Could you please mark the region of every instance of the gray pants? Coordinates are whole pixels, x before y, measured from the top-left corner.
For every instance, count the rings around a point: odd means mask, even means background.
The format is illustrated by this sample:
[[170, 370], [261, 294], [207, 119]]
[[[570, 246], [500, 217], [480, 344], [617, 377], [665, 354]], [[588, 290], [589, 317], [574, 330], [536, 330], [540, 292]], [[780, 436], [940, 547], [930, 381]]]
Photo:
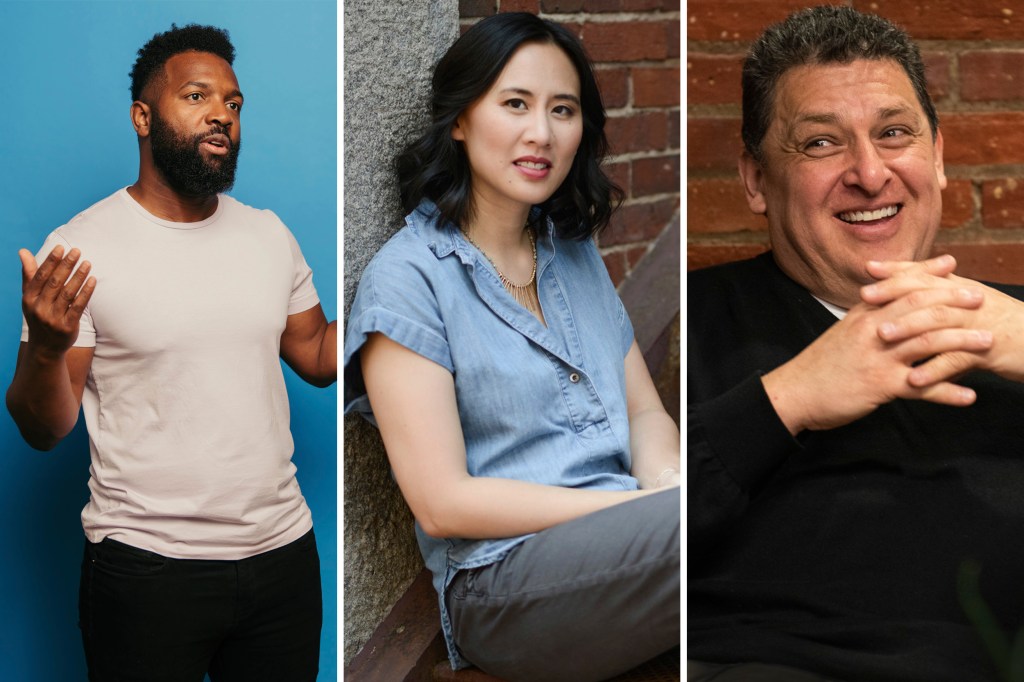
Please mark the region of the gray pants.
[[448, 589], [447, 602], [456, 642], [464, 657], [485, 671], [510, 681], [539, 682], [584, 682], [608, 679], [680, 644], [680, 495], [678, 487], [627, 502], [545, 530], [518, 546], [502, 562], [459, 572]]

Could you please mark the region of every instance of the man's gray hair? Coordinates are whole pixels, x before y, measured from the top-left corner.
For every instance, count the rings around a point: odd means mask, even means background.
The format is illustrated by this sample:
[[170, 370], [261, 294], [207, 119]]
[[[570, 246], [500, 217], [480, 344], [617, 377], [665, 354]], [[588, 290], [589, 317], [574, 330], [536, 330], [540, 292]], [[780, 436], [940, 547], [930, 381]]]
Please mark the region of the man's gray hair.
[[883, 18], [843, 6], [819, 6], [795, 12], [782, 22], [769, 27], [752, 45], [743, 64], [742, 75], [742, 136], [746, 150], [760, 163], [764, 162], [762, 143], [773, 116], [775, 91], [779, 80], [785, 72], [797, 66], [839, 63], [846, 64], [858, 59], [883, 60], [891, 59], [900, 65], [906, 74], [927, 117], [934, 140], [938, 127], [938, 117], [927, 89], [923, 63], [918, 48], [905, 31]]

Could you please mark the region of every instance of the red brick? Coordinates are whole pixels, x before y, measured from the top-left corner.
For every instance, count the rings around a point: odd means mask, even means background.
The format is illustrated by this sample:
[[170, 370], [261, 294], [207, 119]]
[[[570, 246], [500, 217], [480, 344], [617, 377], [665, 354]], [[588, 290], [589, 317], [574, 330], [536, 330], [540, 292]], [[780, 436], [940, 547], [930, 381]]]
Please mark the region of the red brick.
[[643, 244], [635, 247], [623, 249], [620, 247], [613, 250], [609, 249], [602, 252], [602, 258], [613, 284], [617, 287], [628, 278], [639, 262], [649, 250], [649, 244]]
[[619, 251], [613, 251], [611, 252], [602, 254], [602, 258], [607, 271], [612, 282], [617, 287], [624, 281], [628, 270], [628, 266], [624, 252]]
[[629, 104], [629, 69], [620, 67], [596, 68], [596, 74], [604, 105], [606, 109], [622, 108]]
[[[675, 59], [680, 58], [681, 46], [681, 29], [679, 20], [669, 22], [668, 28], [668, 57]], [[678, 12], [678, 5], [673, 9]]]
[[916, 40], [1018, 40], [1024, 38], [1024, 9], [1019, 3], [1006, 0], [974, 0], [967, 2], [960, 0], [854, 0], [852, 4], [858, 10], [875, 13], [900, 25]]
[[583, 32], [584, 43], [592, 59], [599, 62], [619, 62], [643, 60], [662, 60], [668, 58], [669, 26], [672, 21], [648, 21], [593, 23], [586, 23]]
[[626, 259], [630, 273], [649, 251], [649, 245], [644, 245], [635, 248], [629, 249], [625, 252]]
[[737, 55], [728, 56], [700, 54], [687, 54], [687, 105], [702, 104], [741, 104], [741, 73], [743, 56]]
[[963, 227], [974, 220], [975, 214], [975, 208], [973, 184], [971, 180], [965, 179], [948, 179], [947, 187], [942, 194], [943, 209], [940, 227], [944, 229], [954, 229]]
[[634, 151], [644, 151], [666, 149], [668, 139], [668, 115], [664, 112], [656, 111], [626, 116], [611, 117], [607, 120], [606, 132], [613, 155]]
[[664, 0], [583, 0], [583, 11], [595, 13], [649, 11], [663, 9], [668, 9]]
[[749, 208], [742, 182], [737, 178], [728, 180], [722, 179], [690, 179], [687, 183], [687, 234], [693, 235], [767, 230], [767, 219], [762, 215], [754, 214]]
[[680, 106], [680, 71], [678, 67], [665, 67], [661, 68], [643, 67], [637, 67], [632, 70], [633, 90], [633, 105], [637, 107], [665, 107]]
[[687, 165], [690, 170], [711, 170], [736, 172], [738, 158], [743, 149], [740, 131], [740, 120], [737, 116], [727, 118], [689, 118], [687, 124]]
[[542, 0], [540, 4], [543, 12], [552, 13], [577, 13], [583, 11], [585, 2], [582, 0]]
[[781, 21], [794, 11], [812, 4], [805, 0], [771, 0], [767, 1], [745, 0], [690, 0], [687, 4], [687, 29], [688, 39], [696, 41], [720, 41], [741, 42], [754, 40], [768, 25]]
[[968, 101], [1024, 100], [1024, 52], [1016, 51], [974, 51], [960, 55], [959, 60], [961, 91], [961, 99]]
[[937, 244], [933, 251], [935, 255], [946, 253], [953, 255], [958, 263], [956, 274], [973, 279], [1014, 284], [1024, 284], [1024, 244], [996, 244], [944, 243]]
[[628, 161], [609, 164], [605, 164], [603, 169], [608, 177], [625, 192], [627, 199], [630, 195], [631, 177], [631, 165]]
[[687, 270], [689, 271], [723, 263], [747, 259], [769, 250], [768, 243], [752, 244], [718, 245], [688, 244], [686, 249], [687, 261]]
[[540, 0], [499, 0], [499, 12], [505, 12], [524, 11], [536, 14], [540, 12]]
[[480, 17], [489, 16], [495, 14], [497, 10], [497, 0], [459, 0], [459, 13], [460, 17]]
[[1024, 179], [1018, 178], [1005, 178], [998, 180], [991, 180], [982, 182], [982, 221], [985, 228], [1000, 229], [1024, 227]]
[[951, 114], [941, 117], [941, 127], [945, 143], [944, 158], [947, 165], [969, 165], [1014, 164], [1024, 162], [1024, 112], [999, 112], [995, 113], [977, 113]]
[[940, 100], [950, 95], [950, 58], [946, 53], [923, 53], [922, 57], [925, 67], [928, 91], [933, 100]]
[[678, 193], [680, 189], [680, 159], [678, 155], [637, 159], [633, 161], [632, 178], [632, 196], [638, 197], [670, 193]]
[[680, 146], [681, 135], [680, 137], [681, 119], [680, 111], [670, 113], [668, 116], [669, 126], [668, 140], [667, 147], [671, 149], [678, 149]]
[[677, 198], [650, 202], [625, 204], [614, 214], [609, 228], [601, 235], [600, 243], [604, 246], [610, 246], [649, 241], [661, 233], [678, 208]]
[[[583, 38], [582, 33], [584, 24], [576, 22], [567, 22], [557, 22], [564, 28], [574, 35], [578, 39], [582, 42]], [[584, 42], [584, 46], [586, 49], [586, 45]]]

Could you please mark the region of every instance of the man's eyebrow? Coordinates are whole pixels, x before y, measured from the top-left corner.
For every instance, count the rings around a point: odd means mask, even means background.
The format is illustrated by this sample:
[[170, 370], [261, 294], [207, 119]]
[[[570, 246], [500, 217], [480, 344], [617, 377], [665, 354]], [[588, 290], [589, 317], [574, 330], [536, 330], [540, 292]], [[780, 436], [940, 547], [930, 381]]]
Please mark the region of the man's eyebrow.
[[916, 118], [920, 117], [920, 113], [912, 107], [908, 106], [897, 106], [879, 109], [878, 114], [880, 119], [887, 119], [906, 115], [910, 115]]
[[[841, 115], [834, 113], [809, 113], [798, 116], [790, 122], [789, 129], [794, 130], [802, 125], [811, 124], [837, 124], [841, 122]], [[919, 119], [919, 114], [912, 106], [899, 106], [878, 108], [877, 115], [879, 120], [886, 120], [902, 116], [909, 115]]]
[[[512, 94], [517, 94], [525, 96], [534, 96], [533, 92], [527, 89], [514, 87], [502, 89], [499, 94], [507, 93]], [[560, 93], [553, 95], [552, 99], [566, 100], [576, 104], [576, 105], [580, 105], [580, 100], [578, 96], [570, 93]]]
[[840, 118], [837, 114], [831, 113], [824, 113], [816, 114], [812, 113], [799, 116], [791, 122], [790, 128], [793, 128], [803, 124], [812, 123], [831, 124], [838, 123]]
[[[197, 81], [188, 81], [182, 85], [179, 89], [180, 90], [188, 88], [197, 88], [208, 92], [212, 88], [208, 83]], [[245, 100], [241, 91], [237, 89], [233, 89], [226, 94], [226, 99], [236, 98]]]

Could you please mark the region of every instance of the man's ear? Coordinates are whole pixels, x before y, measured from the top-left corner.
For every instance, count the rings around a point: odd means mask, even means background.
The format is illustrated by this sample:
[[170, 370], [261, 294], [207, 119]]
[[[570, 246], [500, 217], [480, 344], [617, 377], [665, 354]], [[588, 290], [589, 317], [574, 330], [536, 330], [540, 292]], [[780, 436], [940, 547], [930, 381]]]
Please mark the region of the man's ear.
[[150, 133], [151, 117], [151, 111], [149, 105], [139, 100], [137, 100], [132, 103], [130, 111], [130, 115], [134, 129], [139, 137], [148, 137]]
[[935, 151], [935, 164], [936, 174], [940, 190], [945, 190], [947, 186], [947, 179], [944, 172], [943, 150], [944, 146], [943, 137], [941, 131], [937, 131], [934, 145]]
[[746, 198], [751, 211], [756, 214], [766, 214], [767, 210], [763, 187], [764, 175], [761, 164], [746, 151], [743, 151], [738, 162], [738, 170], [745, 189]]

